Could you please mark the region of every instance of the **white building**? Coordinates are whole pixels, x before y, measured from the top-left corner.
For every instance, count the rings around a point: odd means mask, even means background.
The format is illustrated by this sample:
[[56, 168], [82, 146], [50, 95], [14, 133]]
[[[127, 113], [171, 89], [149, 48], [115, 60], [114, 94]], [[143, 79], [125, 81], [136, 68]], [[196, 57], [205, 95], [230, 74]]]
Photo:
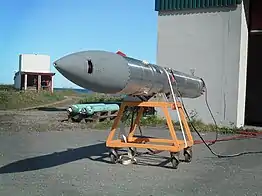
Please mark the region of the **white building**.
[[[262, 0], [155, 0], [155, 10], [158, 11], [158, 29], [157, 64], [171, 67], [175, 69], [190, 74], [193, 69], [195, 75], [203, 78], [206, 83], [208, 90], [208, 102], [219, 125], [226, 126], [233, 125], [239, 127], [246, 125], [262, 126], [262, 120], [260, 113], [262, 110], [262, 106], [259, 101], [262, 100], [262, 94], [260, 88], [260, 79], [262, 71], [262, 57], [261, 53], [262, 45]], [[206, 123], [214, 123], [205, 104], [204, 96], [196, 99], [185, 99], [184, 101], [188, 110], [195, 110], [202, 121]]]
[[19, 71], [15, 73], [14, 80], [14, 85], [16, 89], [23, 90], [42, 90], [44, 89], [53, 92], [53, 78], [55, 74], [51, 72], [50, 62], [50, 58], [48, 55], [30, 54], [23, 54], [19, 55]]

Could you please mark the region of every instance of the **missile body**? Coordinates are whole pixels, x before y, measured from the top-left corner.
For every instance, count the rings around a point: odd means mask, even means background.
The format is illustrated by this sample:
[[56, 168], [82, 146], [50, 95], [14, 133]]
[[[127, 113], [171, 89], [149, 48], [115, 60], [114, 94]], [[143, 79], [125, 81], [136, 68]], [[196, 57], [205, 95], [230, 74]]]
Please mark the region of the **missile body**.
[[171, 91], [167, 73], [171, 79], [170, 81], [175, 93], [178, 91], [180, 96], [188, 98], [197, 98], [203, 94], [205, 85], [201, 78], [187, 74], [168, 68], [159, 66], [154, 64], [146, 63], [140, 60], [110, 52], [97, 50], [90, 50], [70, 54], [63, 57], [54, 62], [54, 65], [61, 74], [69, 80], [79, 86], [94, 92], [112, 94], [122, 94], [132, 96], [152, 96], [158, 93], [164, 93], [169, 94]]

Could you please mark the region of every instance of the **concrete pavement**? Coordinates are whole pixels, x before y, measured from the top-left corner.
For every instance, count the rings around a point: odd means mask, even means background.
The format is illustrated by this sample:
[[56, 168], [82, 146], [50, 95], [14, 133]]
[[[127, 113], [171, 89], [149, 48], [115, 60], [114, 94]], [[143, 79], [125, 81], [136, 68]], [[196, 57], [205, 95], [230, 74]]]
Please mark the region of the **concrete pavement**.
[[[118, 164], [114, 165], [109, 162], [108, 153], [104, 143], [109, 131], [75, 129], [73, 130], [54, 131], [44, 132], [14, 132], [11, 134], [6, 132], [2, 132], [0, 138], [0, 196], [7, 196], [13, 195], [26, 196], [36, 196], [40, 195], [51, 196], [109, 195], [114, 196], [119, 195], [123, 196], [128, 195], [152, 195], [156, 196], [163, 195], [175, 196], [183, 195], [187, 196], [196, 195], [221, 195], [225, 196], [242, 195], [262, 195], [262, 189], [261, 182], [262, 178], [262, 154], [246, 155], [234, 158], [220, 159], [213, 156], [204, 145], [196, 145], [193, 149], [193, 161], [190, 163], [181, 163], [177, 170], [172, 169], [168, 160], [169, 154], [165, 152], [155, 155], [145, 155], [138, 158], [138, 165], [130, 165], [126, 166]], [[216, 143], [213, 149], [222, 153], [233, 153], [245, 150], [262, 150], [261, 138]], [[144, 134], [150, 133], [153, 135], [163, 135], [167, 134], [167, 130], [147, 129]], [[209, 138], [214, 135], [213, 133], [203, 136]]]

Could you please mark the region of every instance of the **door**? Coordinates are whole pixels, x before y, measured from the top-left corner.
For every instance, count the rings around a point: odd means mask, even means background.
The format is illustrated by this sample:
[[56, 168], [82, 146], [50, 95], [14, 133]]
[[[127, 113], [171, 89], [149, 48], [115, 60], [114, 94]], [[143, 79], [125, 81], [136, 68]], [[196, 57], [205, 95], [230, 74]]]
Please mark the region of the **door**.
[[262, 85], [262, 11], [261, 13], [262, 7], [262, 0], [251, 0], [249, 7], [249, 36], [248, 51], [247, 74], [246, 100], [245, 117], [245, 124], [255, 126], [262, 126]]

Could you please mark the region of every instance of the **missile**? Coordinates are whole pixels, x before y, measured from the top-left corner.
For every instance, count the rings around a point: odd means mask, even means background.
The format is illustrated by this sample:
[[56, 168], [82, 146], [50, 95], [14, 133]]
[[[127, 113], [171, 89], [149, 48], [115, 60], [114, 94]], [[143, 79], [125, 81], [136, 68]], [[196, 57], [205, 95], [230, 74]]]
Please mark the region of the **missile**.
[[55, 68], [66, 78], [80, 87], [99, 93], [114, 94], [121, 94], [131, 96], [138, 96], [151, 97], [159, 93], [164, 93], [169, 96], [171, 92], [171, 86], [181, 97], [190, 98], [197, 98], [203, 94], [205, 87], [204, 81], [200, 78], [195, 76], [183, 73], [167, 67], [163, 67], [130, 57], [119, 51], [116, 53], [99, 50], [89, 50], [87, 51], [82, 51], [69, 54], [60, 58], [53, 63]]

